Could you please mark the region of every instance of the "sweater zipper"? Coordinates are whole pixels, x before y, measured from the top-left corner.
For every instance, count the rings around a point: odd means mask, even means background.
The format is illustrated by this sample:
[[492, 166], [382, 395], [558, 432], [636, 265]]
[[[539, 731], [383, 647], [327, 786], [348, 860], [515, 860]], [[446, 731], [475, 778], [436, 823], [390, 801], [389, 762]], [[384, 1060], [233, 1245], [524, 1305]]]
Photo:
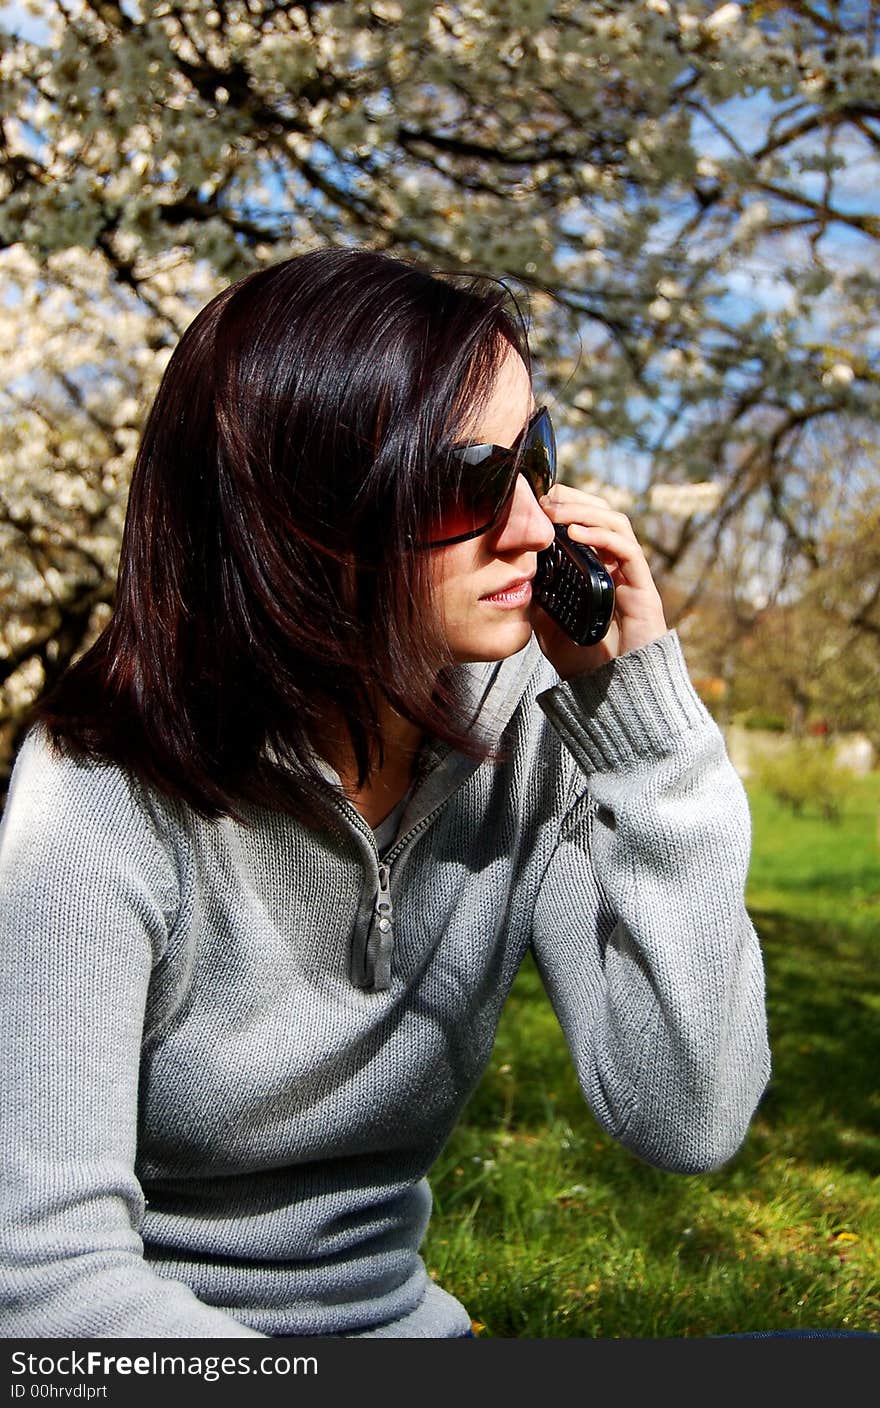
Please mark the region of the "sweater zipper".
[[[356, 984], [372, 991], [388, 990], [391, 979], [391, 962], [394, 946], [393, 905], [390, 889], [391, 860], [396, 861], [450, 799], [449, 794], [436, 804], [427, 815], [394, 842], [384, 861], [379, 860], [375, 844], [375, 835], [353, 808], [356, 829], [372, 843], [373, 854], [377, 856], [378, 884], [374, 894], [373, 907], [368, 930], [358, 956], [361, 977]], [[334, 798], [334, 806], [347, 818], [351, 817], [346, 802]]]
[[393, 905], [390, 889], [391, 855], [396, 859], [416, 836], [425, 828], [449, 798], [445, 798], [412, 828], [395, 842], [385, 861], [378, 861], [378, 886], [375, 892], [371, 923], [362, 952], [362, 968], [366, 986], [375, 991], [388, 990], [391, 980], [391, 962], [394, 948]]
[[393, 905], [390, 888], [391, 858], [397, 860], [415, 837], [426, 827], [449, 798], [445, 798], [412, 828], [395, 842], [384, 861], [378, 861], [378, 884], [374, 894], [373, 907], [369, 928], [360, 952], [360, 966], [364, 987], [373, 991], [388, 990], [391, 982], [391, 963], [394, 946], [394, 928]]
[[393, 917], [393, 906], [390, 890], [390, 870], [387, 864], [380, 862], [378, 866], [378, 888], [375, 895], [373, 913], [366, 946], [365, 965], [366, 975], [372, 979], [372, 988], [385, 991], [390, 987], [391, 969], [391, 960], [394, 942]]

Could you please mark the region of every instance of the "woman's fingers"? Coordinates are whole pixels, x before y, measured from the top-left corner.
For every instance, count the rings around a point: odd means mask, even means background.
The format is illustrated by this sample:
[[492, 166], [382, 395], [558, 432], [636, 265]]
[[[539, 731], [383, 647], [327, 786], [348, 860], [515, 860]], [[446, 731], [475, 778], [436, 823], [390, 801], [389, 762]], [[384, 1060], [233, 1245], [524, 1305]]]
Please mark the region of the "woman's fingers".
[[573, 522], [568, 525], [568, 534], [572, 541], [584, 543], [596, 549], [601, 549], [616, 559], [626, 579], [632, 586], [647, 587], [653, 585], [653, 579], [642, 549], [634, 535], [611, 527]]
[[615, 559], [629, 585], [644, 588], [654, 587], [651, 572], [630, 520], [626, 515], [613, 509], [603, 497], [565, 486], [555, 485], [541, 500], [541, 506], [552, 520], [565, 525], [571, 539], [588, 545], [599, 551], [601, 557]]
[[[613, 574], [616, 592], [614, 625], [602, 644], [606, 655], [615, 655], [648, 643], [667, 631], [662, 602], [644, 552], [629, 518], [610, 504], [604, 497], [568, 486], [555, 485], [540, 501], [543, 510], [553, 522], [566, 526], [571, 542], [584, 544], [592, 548]], [[561, 664], [571, 669], [567, 655]]]
[[553, 521], [566, 524], [578, 523], [608, 526], [636, 541], [636, 534], [628, 516], [615, 509], [603, 498], [556, 484], [540, 501], [542, 507]]

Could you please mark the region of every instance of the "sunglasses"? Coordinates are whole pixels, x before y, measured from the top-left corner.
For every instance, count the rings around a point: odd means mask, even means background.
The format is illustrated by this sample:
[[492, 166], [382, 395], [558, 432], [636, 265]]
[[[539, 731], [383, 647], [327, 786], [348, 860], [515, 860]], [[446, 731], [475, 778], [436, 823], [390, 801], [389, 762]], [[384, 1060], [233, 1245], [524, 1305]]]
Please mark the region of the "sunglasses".
[[557, 466], [555, 434], [547, 407], [538, 407], [511, 447], [504, 447], [492, 444], [467, 444], [453, 447], [451, 453], [456, 469], [441, 507], [431, 522], [431, 536], [417, 545], [424, 548], [446, 546], [480, 536], [496, 526], [510, 505], [518, 475], [523, 474], [537, 498], [546, 493], [555, 482]]

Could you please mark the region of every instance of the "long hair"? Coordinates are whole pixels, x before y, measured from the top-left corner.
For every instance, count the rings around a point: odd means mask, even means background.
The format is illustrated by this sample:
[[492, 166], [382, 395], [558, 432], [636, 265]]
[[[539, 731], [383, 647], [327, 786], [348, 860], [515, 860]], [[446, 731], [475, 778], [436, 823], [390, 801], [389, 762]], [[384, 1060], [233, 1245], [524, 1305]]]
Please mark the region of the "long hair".
[[488, 400], [504, 354], [513, 344], [530, 370], [527, 328], [516, 299], [502, 280], [425, 269], [378, 252], [329, 246], [254, 272], [220, 293], [196, 315], [170, 358], [145, 426], [131, 478], [113, 615], [96, 641], [30, 710], [26, 723], [42, 722], [57, 747], [121, 764], [137, 778], [212, 819], [227, 815], [246, 825], [242, 803], [281, 809], [313, 827], [327, 823], [318, 763], [328, 718], [344, 719], [362, 787], [383, 759], [376, 692], [407, 719], [472, 757], [492, 757], [492, 750], [457, 712], [448, 651], [431, 602], [430, 553], [414, 549], [437, 502], [438, 466], [466, 423]]

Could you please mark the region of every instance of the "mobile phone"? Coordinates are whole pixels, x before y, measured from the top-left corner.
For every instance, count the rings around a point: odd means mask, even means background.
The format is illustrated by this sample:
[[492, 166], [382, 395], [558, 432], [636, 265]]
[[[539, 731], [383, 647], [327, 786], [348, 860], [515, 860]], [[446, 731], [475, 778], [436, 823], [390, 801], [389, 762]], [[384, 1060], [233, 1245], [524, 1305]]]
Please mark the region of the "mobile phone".
[[593, 645], [604, 637], [610, 625], [615, 605], [615, 588], [610, 574], [595, 552], [586, 545], [571, 540], [565, 525], [555, 524], [555, 542], [537, 555], [538, 567], [532, 586], [532, 596], [572, 640], [579, 645]]

